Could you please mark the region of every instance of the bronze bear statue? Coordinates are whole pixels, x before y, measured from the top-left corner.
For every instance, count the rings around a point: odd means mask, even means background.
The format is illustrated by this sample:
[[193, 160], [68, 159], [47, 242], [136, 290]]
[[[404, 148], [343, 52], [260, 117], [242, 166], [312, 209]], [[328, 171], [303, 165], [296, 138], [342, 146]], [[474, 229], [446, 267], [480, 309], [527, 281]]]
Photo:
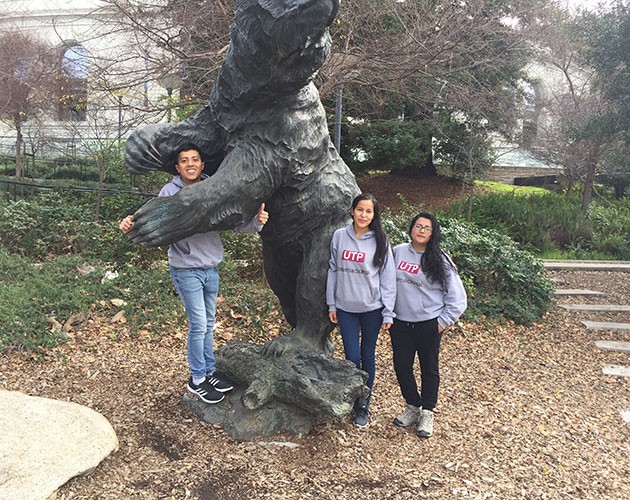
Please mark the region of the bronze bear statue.
[[174, 171], [175, 152], [182, 143], [194, 143], [201, 151], [210, 179], [186, 187], [174, 196], [153, 199], [134, 214], [135, 225], [129, 235], [133, 241], [153, 246], [169, 244], [198, 232], [231, 228], [253, 217], [264, 201], [271, 218], [261, 233], [265, 273], [272, 289], [279, 299], [285, 317], [294, 329], [286, 335], [272, 340], [263, 349], [268, 354], [279, 354], [302, 347], [330, 352], [329, 334], [334, 326], [328, 321], [325, 293], [330, 241], [334, 230], [348, 223], [350, 202], [360, 192], [354, 177], [330, 141], [325, 112], [313, 79], [330, 52], [331, 38], [328, 29], [337, 14], [340, 0], [238, 0], [231, 30], [231, 42], [209, 101], [195, 116], [176, 124], [152, 125], [136, 130], [127, 141], [126, 166], [134, 174], [157, 170]]

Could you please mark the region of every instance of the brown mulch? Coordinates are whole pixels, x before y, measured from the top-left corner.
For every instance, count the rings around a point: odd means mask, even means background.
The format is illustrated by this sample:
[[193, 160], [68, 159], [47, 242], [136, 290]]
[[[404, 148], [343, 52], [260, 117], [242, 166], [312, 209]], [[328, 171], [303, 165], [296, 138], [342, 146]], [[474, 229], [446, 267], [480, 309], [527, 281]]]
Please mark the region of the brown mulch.
[[[417, 439], [412, 429], [399, 429], [390, 423], [404, 405], [395, 380], [387, 335], [381, 335], [377, 349], [377, 373], [370, 426], [361, 432], [347, 420], [318, 425], [310, 436], [283, 435], [237, 443], [220, 428], [203, 422], [180, 406], [186, 378], [185, 330], [157, 340], [147, 332], [136, 338], [129, 336], [124, 323], [96, 319], [72, 333], [68, 343], [50, 351], [43, 362], [29, 353], [15, 352], [0, 354], [0, 388], [71, 401], [91, 407], [108, 418], [117, 433], [121, 447], [88, 476], [77, 478], [60, 488], [57, 499], [257, 499], [384, 499], [449, 498], [545, 499], [586, 498], [620, 499], [630, 497], [630, 457], [628, 429], [620, 417], [620, 410], [630, 410], [629, 380], [602, 376], [603, 364], [627, 364], [627, 355], [599, 350], [592, 345], [595, 339], [622, 340], [607, 332], [588, 332], [580, 323], [585, 313], [569, 313], [554, 305], [542, 322], [529, 326], [462, 323], [444, 336], [441, 355], [442, 385], [433, 438]], [[630, 302], [629, 280], [620, 273], [552, 273], [563, 280], [562, 288], [588, 288], [606, 291], [618, 301]], [[421, 179], [413, 195], [426, 198], [440, 190]], [[218, 345], [231, 335], [225, 329], [216, 333]], [[386, 193], [370, 187], [379, 200], [386, 200]], [[612, 303], [610, 298], [600, 297], [601, 303]], [[229, 313], [219, 309], [219, 318]], [[382, 185], [391, 186], [389, 177]]]
[[419, 206], [426, 210], [432, 211], [445, 208], [455, 199], [462, 195], [462, 183], [445, 178], [412, 178], [386, 174], [358, 177], [357, 182], [362, 192], [368, 192], [374, 194], [379, 202], [379, 206], [389, 208], [393, 213], [397, 213], [403, 206], [403, 201], [414, 206]]

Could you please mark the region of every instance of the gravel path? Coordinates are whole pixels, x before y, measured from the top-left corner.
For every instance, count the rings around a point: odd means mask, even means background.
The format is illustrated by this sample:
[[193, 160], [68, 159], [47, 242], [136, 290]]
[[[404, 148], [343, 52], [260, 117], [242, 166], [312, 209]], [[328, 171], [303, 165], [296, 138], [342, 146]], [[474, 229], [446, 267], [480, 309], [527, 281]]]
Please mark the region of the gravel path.
[[[181, 331], [160, 341], [128, 337], [121, 328], [99, 321], [86, 330], [76, 332], [68, 344], [48, 352], [43, 363], [29, 354], [16, 352], [0, 355], [0, 388], [73, 401], [95, 408], [109, 419], [119, 436], [121, 449], [102, 463], [90, 476], [74, 479], [60, 490], [57, 499], [187, 499], [409, 499], [426, 498], [567, 499], [630, 499], [630, 424], [623, 424], [619, 411], [630, 409], [630, 383], [625, 379], [602, 376], [601, 369], [605, 363], [630, 364], [629, 355], [595, 349], [594, 340], [629, 340], [626, 334], [587, 331], [579, 321], [594, 314], [567, 312], [554, 305], [542, 322], [524, 328], [509, 323], [484, 325], [464, 323], [444, 337], [441, 361], [442, 383], [434, 437], [422, 441], [410, 430], [396, 428], [390, 422], [403, 405], [394, 377], [388, 338], [383, 334], [378, 343], [377, 376], [370, 426], [364, 431], [356, 430], [349, 421], [321, 423], [309, 437], [279, 436], [238, 443], [220, 429], [201, 422], [179, 405], [184, 392], [186, 362]], [[605, 297], [561, 298], [561, 302], [629, 303], [628, 274], [559, 272], [549, 274], [564, 281], [561, 287], [605, 290]], [[612, 320], [607, 312], [600, 319]]]

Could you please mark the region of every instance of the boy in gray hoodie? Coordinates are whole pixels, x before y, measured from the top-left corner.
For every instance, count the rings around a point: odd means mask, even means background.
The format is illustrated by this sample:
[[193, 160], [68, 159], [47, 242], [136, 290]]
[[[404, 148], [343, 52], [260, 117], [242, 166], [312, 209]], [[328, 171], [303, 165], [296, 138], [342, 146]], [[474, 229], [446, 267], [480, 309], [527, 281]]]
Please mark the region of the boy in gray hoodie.
[[[185, 308], [188, 320], [187, 355], [190, 373], [187, 389], [206, 403], [217, 403], [224, 399], [224, 394], [233, 388], [230, 384], [216, 376], [213, 337], [219, 281], [218, 265], [223, 260], [224, 252], [218, 230], [191, 235], [170, 245], [168, 251], [168, 258], [170, 273], [176, 289]], [[172, 196], [188, 185], [202, 181], [209, 177], [203, 172], [204, 166], [199, 149], [190, 143], [179, 147], [176, 168], [179, 174], [161, 189], [159, 196]], [[259, 232], [269, 218], [263, 203], [256, 216], [250, 221], [236, 227], [235, 230], [245, 232]], [[133, 228], [133, 216], [129, 215], [121, 221], [119, 227], [123, 233], [127, 233]]]

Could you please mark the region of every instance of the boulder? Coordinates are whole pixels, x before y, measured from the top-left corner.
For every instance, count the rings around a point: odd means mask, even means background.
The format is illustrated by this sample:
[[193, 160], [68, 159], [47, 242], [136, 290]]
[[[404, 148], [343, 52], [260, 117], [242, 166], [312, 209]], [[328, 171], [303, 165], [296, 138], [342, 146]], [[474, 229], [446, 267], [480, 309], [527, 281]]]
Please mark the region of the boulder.
[[107, 456], [118, 449], [118, 440], [112, 427], [105, 417], [93, 410], [75, 403], [30, 396], [14, 391], [0, 391], [0, 428], [2, 432], [0, 439], [0, 498], [28, 500], [47, 499], [54, 496], [57, 489], [73, 477], [89, 473]]
[[369, 390], [365, 385], [367, 373], [357, 369], [351, 361], [337, 359], [318, 351], [302, 348], [281, 356], [271, 356], [263, 354], [264, 346], [242, 342], [232, 342], [217, 352], [217, 370], [238, 387], [222, 403], [210, 405], [187, 396], [182, 400], [182, 405], [190, 409], [206, 422], [220, 424], [229, 435], [240, 440], [282, 433], [304, 435], [310, 432], [315, 422], [341, 418], [350, 413], [357, 398], [366, 396]]

